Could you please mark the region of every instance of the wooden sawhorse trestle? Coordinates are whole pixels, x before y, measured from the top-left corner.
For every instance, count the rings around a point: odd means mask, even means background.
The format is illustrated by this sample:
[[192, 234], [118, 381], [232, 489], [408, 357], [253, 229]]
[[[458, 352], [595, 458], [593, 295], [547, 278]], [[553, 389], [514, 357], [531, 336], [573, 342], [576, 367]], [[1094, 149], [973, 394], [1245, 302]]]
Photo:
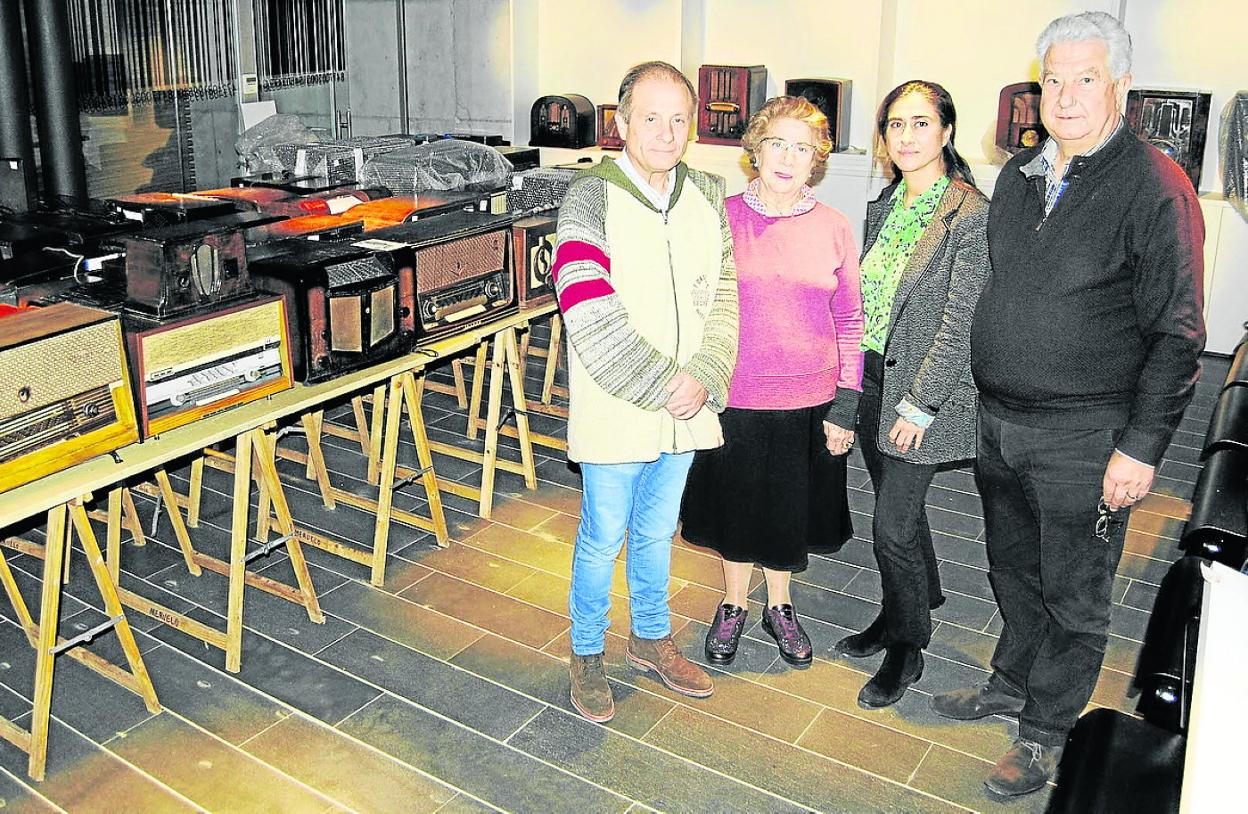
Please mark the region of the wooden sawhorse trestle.
[[[31, 728], [26, 731], [6, 719], [0, 718], [0, 736], [29, 754], [28, 773], [34, 780], [42, 780], [45, 772], [55, 658], [62, 653], [140, 696], [150, 712], [159, 713], [162, 709], [124, 612], [115, 581], [104, 560], [83, 503], [90, 499], [86, 497], [52, 507], [47, 514], [47, 540], [43, 546], [20, 538], [10, 537], [0, 540], [0, 580], [31, 645], [37, 650]], [[60, 601], [70, 534], [67, 517], [83, 547], [108, 618], [105, 622], [69, 640], [58, 636]], [[12, 549], [43, 559], [41, 600], [37, 624], [20, 593], [2, 548]], [[116, 632], [129, 668], [124, 669], [81, 647], [109, 629]]]

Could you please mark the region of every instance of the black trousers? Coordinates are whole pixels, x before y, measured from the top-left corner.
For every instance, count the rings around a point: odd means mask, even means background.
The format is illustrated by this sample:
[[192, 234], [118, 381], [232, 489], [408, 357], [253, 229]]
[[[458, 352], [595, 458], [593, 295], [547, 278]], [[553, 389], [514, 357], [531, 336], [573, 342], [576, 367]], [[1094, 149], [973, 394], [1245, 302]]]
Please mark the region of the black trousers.
[[1061, 746], [1092, 695], [1106, 649], [1113, 579], [1123, 548], [1129, 509], [1106, 515], [1103, 538], [1097, 532], [1103, 476], [1121, 429], [1068, 430], [1027, 427], [1001, 420], [980, 407], [976, 480], [984, 505], [990, 580], [1005, 625], [992, 660], [994, 683], [1026, 699], [1020, 718], [1020, 737], [1048, 745]]
[[[871, 477], [876, 499], [873, 522], [873, 548], [882, 579], [882, 610], [885, 621], [886, 641], [891, 644], [906, 644], [921, 648], [929, 643], [932, 629], [930, 607], [942, 594], [936, 558], [926, 513], [925, 496], [938, 466], [912, 463], [881, 453], [878, 427], [882, 409], [892, 415], [895, 405], [882, 405], [883, 356], [869, 350], [865, 355], [863, 385], [858, 431], [862, 452]], [[885, 435], [883, 445], [890, 443]]]

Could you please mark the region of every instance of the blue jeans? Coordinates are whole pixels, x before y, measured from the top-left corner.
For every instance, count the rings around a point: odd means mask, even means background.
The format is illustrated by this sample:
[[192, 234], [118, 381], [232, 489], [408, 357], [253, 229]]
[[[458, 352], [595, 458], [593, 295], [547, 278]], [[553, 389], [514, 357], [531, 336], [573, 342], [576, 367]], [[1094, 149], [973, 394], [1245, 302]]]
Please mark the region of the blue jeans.
[[572, 649], [577, 656], [604, 653], [610, 589], [617, 557], [623, 545], [627, 530], [629, 538], [626, 569], [629, 590], [632, 634], [645, 639], [658, 639], [671, 634], [668, 601], [671, 541], [675, 533], [682, 493], [694, 455], [690, 453], [662, 455], [654, 462], [615, 464], [582, 464], [583, 492], [581, 519], [576, 539], [569, 602]]

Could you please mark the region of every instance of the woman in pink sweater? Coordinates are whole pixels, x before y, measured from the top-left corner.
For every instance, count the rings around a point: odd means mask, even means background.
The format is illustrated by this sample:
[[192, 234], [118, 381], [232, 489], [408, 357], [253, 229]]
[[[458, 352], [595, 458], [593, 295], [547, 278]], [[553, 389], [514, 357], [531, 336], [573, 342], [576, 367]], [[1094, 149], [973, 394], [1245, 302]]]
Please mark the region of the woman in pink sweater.
[[791, 573], [806, 570], [809, 552], [835, 552], [853, 534], [847, 502], [845, 455], [851, 446], [861, 387], [863, 314], [859, 283], [858, 248], [846, 217], [817, 201], [807, 182], [831, 150], [826, 117], [804, 98], [776, 97], [753, 116], [741, 142], [758, 174], [743, 194], [725, 200], [739, 282], [740, 326], [738, 359], [722, 421], [725, 445], [695, 454], [681, 510], [683, 538], [722, 554], [726, 590], [705, 641], [706, 656], [713, 664], [731, 663], [746, 619], [750, 573], [755, 564], [762, 566], [768, 592], [761, 627], [777, 641], [781, 657], [794, 666], [807, 666], [813, 649], [795, 614], [789, 588]]

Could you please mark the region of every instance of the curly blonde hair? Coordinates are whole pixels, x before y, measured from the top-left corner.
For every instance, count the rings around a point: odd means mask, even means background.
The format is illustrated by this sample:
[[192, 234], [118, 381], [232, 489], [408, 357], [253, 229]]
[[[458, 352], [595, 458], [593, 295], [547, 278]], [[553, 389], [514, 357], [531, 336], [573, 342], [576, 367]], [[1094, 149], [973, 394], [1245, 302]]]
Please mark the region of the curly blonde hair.
[[815, 145], [815, 166], [825, 163], [832, 148], [827, 119], [824, 113], [807, 99], [793, 96], [777, 96], [767, 101], [763, 107], [751, 117], [746, 130], [741, 139], [742, 146], [749, 157], [751, 164], [757, 166], [756, 154], [772, 122], [779, 119], [791, 118], [807, 124], [813, 132]]

